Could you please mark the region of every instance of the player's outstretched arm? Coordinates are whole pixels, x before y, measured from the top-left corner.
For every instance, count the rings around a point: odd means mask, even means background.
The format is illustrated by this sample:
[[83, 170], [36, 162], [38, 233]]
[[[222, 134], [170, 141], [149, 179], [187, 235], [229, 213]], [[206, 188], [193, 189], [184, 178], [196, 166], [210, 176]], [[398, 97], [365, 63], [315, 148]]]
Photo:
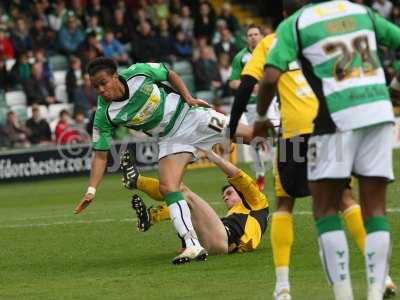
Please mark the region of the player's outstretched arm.
[[92, 159], [90, 179], [89, 180], [89, 186], [86, 193], [83, 197], [79, 204], [75, 208], [73, 213], [78, 214], [90, 204], [95, 197], [96, 189], [103, 177], [107, 164], [107, 151], [95, 151]]
[[206, 153], [209, 160], [213, 162], [229, 177], [233, 177], [239, 173], [240, 169], [230, 162], [217, 154], [214, 151], [210, 150], [211, 151], [200, 150]]
[[171, 85], [182, 97], [190, 106], [195, 106], [210, 107], [212, 106], [205, 101], [201, 99], [195, 99], [191, 94], [183, 81], [177, 73], [171, 70], [169, 70], [168, 76], [168, 80]]

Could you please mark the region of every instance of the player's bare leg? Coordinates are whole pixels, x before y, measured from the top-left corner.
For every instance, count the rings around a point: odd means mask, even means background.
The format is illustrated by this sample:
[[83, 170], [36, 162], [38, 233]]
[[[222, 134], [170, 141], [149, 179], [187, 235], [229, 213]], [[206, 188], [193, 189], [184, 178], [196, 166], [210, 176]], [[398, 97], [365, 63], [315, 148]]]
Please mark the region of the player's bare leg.
[[319, 236], [320, 253], [323, 266], [327, 275], [327, 278], [333, 289], [336, 300], [353, 300], [353, 295], [350, 276], [349, 265], [349, 252], [346, 238], [342, 227], [340, 218], [338, 214], [343, 193], [345, 188], [346, 179], [323, 179], [321, 180], [309, 182], [310, 191], [313, 198], [313, 209]]
[[182, 184], [181, 190], [191, 210], [192, 221], [194, 227], [203, 246], [212, 254], [228, 254], [228, 235], [222, 222], [214, 210], [210, 205], [186, 186]]
[[290, 289], [289, 273], [290, 255], [293, 242], [293, 222], [292, 213], [294, 205], [294, 199], [290, 197], [277, 197], [277, 207], [275, 212], [272, 216], [271, 225], [271, 243], [272, 247], [276, 278], [275, 290], [273, 296], [275, 300], [291, 300]]
[[382, 178], [366, 177], [359, 178], [360, 196], [360, 201], [363, 213], [364, 221], [367, 234], [365, 245], [365, 255], [368, 286], [368, 300], [382, 299], [384, 291], [385, 281], [389, 267], [388, 263], [390, 254], [390, 238], [389, 225], [385, 213], [385, 203], [387, 180]]
[[186, 246], [186, 250], [172, 260], [174, 264], [180, 264], [189, 262], [192, 260], [205, 260], [207, 257], [207, 251], [201, 246], [192, 224], [190, 210], [180, 190], [180, 187], [186, 166], [192, 159], [192, 153], [178, 153], [167, 156], [159, 160], [159, 169], [160, 191], [164, 196], [164, 201], [168, 204], [171, 219], [178, 234], [184, 239]]

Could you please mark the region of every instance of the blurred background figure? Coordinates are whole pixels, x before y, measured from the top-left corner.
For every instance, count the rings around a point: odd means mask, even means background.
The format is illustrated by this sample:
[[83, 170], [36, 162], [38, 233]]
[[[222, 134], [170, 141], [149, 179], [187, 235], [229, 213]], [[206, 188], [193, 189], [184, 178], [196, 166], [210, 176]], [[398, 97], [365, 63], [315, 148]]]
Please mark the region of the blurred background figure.
[[30, 78], [25, 81], [23, 86], [25, 93], [27, 97], [28, 105], [37, 104], [50, 105], [56, 102], [55, 95], [55, 91], [54, 84], [48, 79], [44, 76], [42, 63], [36, 61], [32, 66], [31, 74]]
[[26, 126], [30, 131], [29, 140], [31, 144], [52, 144], [52, 136], [49, 124], [41, 115], [40, 110], [38, 105], [32, 105], [32, 117], [26, 121]]
[[4, 131], [7, 137], [8, 141], [11, 146], [16, 148], [23, 147], [28, 147], [30, 146], [29, 137], [31, 133], [29, 129], [19, 121], [15, 112], [10, 110], [7, 114], [7, 118], [6, 123], [4, 127]]

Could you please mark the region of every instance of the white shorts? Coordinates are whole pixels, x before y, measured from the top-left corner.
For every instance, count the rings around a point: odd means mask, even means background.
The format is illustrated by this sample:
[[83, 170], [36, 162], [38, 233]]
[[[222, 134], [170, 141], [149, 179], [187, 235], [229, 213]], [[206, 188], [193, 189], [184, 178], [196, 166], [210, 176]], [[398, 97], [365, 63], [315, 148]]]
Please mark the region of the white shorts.
[[176, 130], [172, 130], [169, 134], [161, 138], [159, 142], [159, 153], [158, 158], [160, 159], [168, 155], [177, 153], [186, 152], [192, 153], [196, 157], [198, 150], [197, 148], [211, 150], [214, 145], [225, 141], [225, 136], [228, 124], [228, 120], [226, 116], [209, 108], [191, 108], [188, 112], [178, 128]]
[[353, 173], [355, 176], [372, 177], [382, 177], [390, 180], [394, 180], [392, 158], [393, 123], [385, 123], [374, 126], [366, 127], [359, 129], [314, 136], [310, 137], [308, 144], [307, 161], [308, 180], [313, 181], [321, 179], [333, 179], [350, 178]]
[[[275, 96], [269, 107], [267, 113], [267, 118], [271, 121], [273, 125], [277, 128], [280, 126], [280, 116], [279, 105], [276, 97]], [[244, 113], [246, 120], [247, 124], [252, 125], [254, 124], [256, 117], [256, 104], [248, 104], [246, 108], [247, 112]]]

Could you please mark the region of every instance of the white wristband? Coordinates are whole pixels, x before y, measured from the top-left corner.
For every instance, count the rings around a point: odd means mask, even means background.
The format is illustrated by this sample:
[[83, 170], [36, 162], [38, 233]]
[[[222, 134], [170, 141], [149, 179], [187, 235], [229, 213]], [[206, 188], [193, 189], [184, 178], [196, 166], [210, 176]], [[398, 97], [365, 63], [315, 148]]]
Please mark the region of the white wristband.
[[91, 186], [89, 186], [87, 190], [86, 194], [91, 194], [95, 195], [96, 193], [96, 188]]
[[258, 122], [263, 122], [268, 120], [267, 115], [262, 116], [257, 113], [256, 116], [256, 117], [255, 121]]

